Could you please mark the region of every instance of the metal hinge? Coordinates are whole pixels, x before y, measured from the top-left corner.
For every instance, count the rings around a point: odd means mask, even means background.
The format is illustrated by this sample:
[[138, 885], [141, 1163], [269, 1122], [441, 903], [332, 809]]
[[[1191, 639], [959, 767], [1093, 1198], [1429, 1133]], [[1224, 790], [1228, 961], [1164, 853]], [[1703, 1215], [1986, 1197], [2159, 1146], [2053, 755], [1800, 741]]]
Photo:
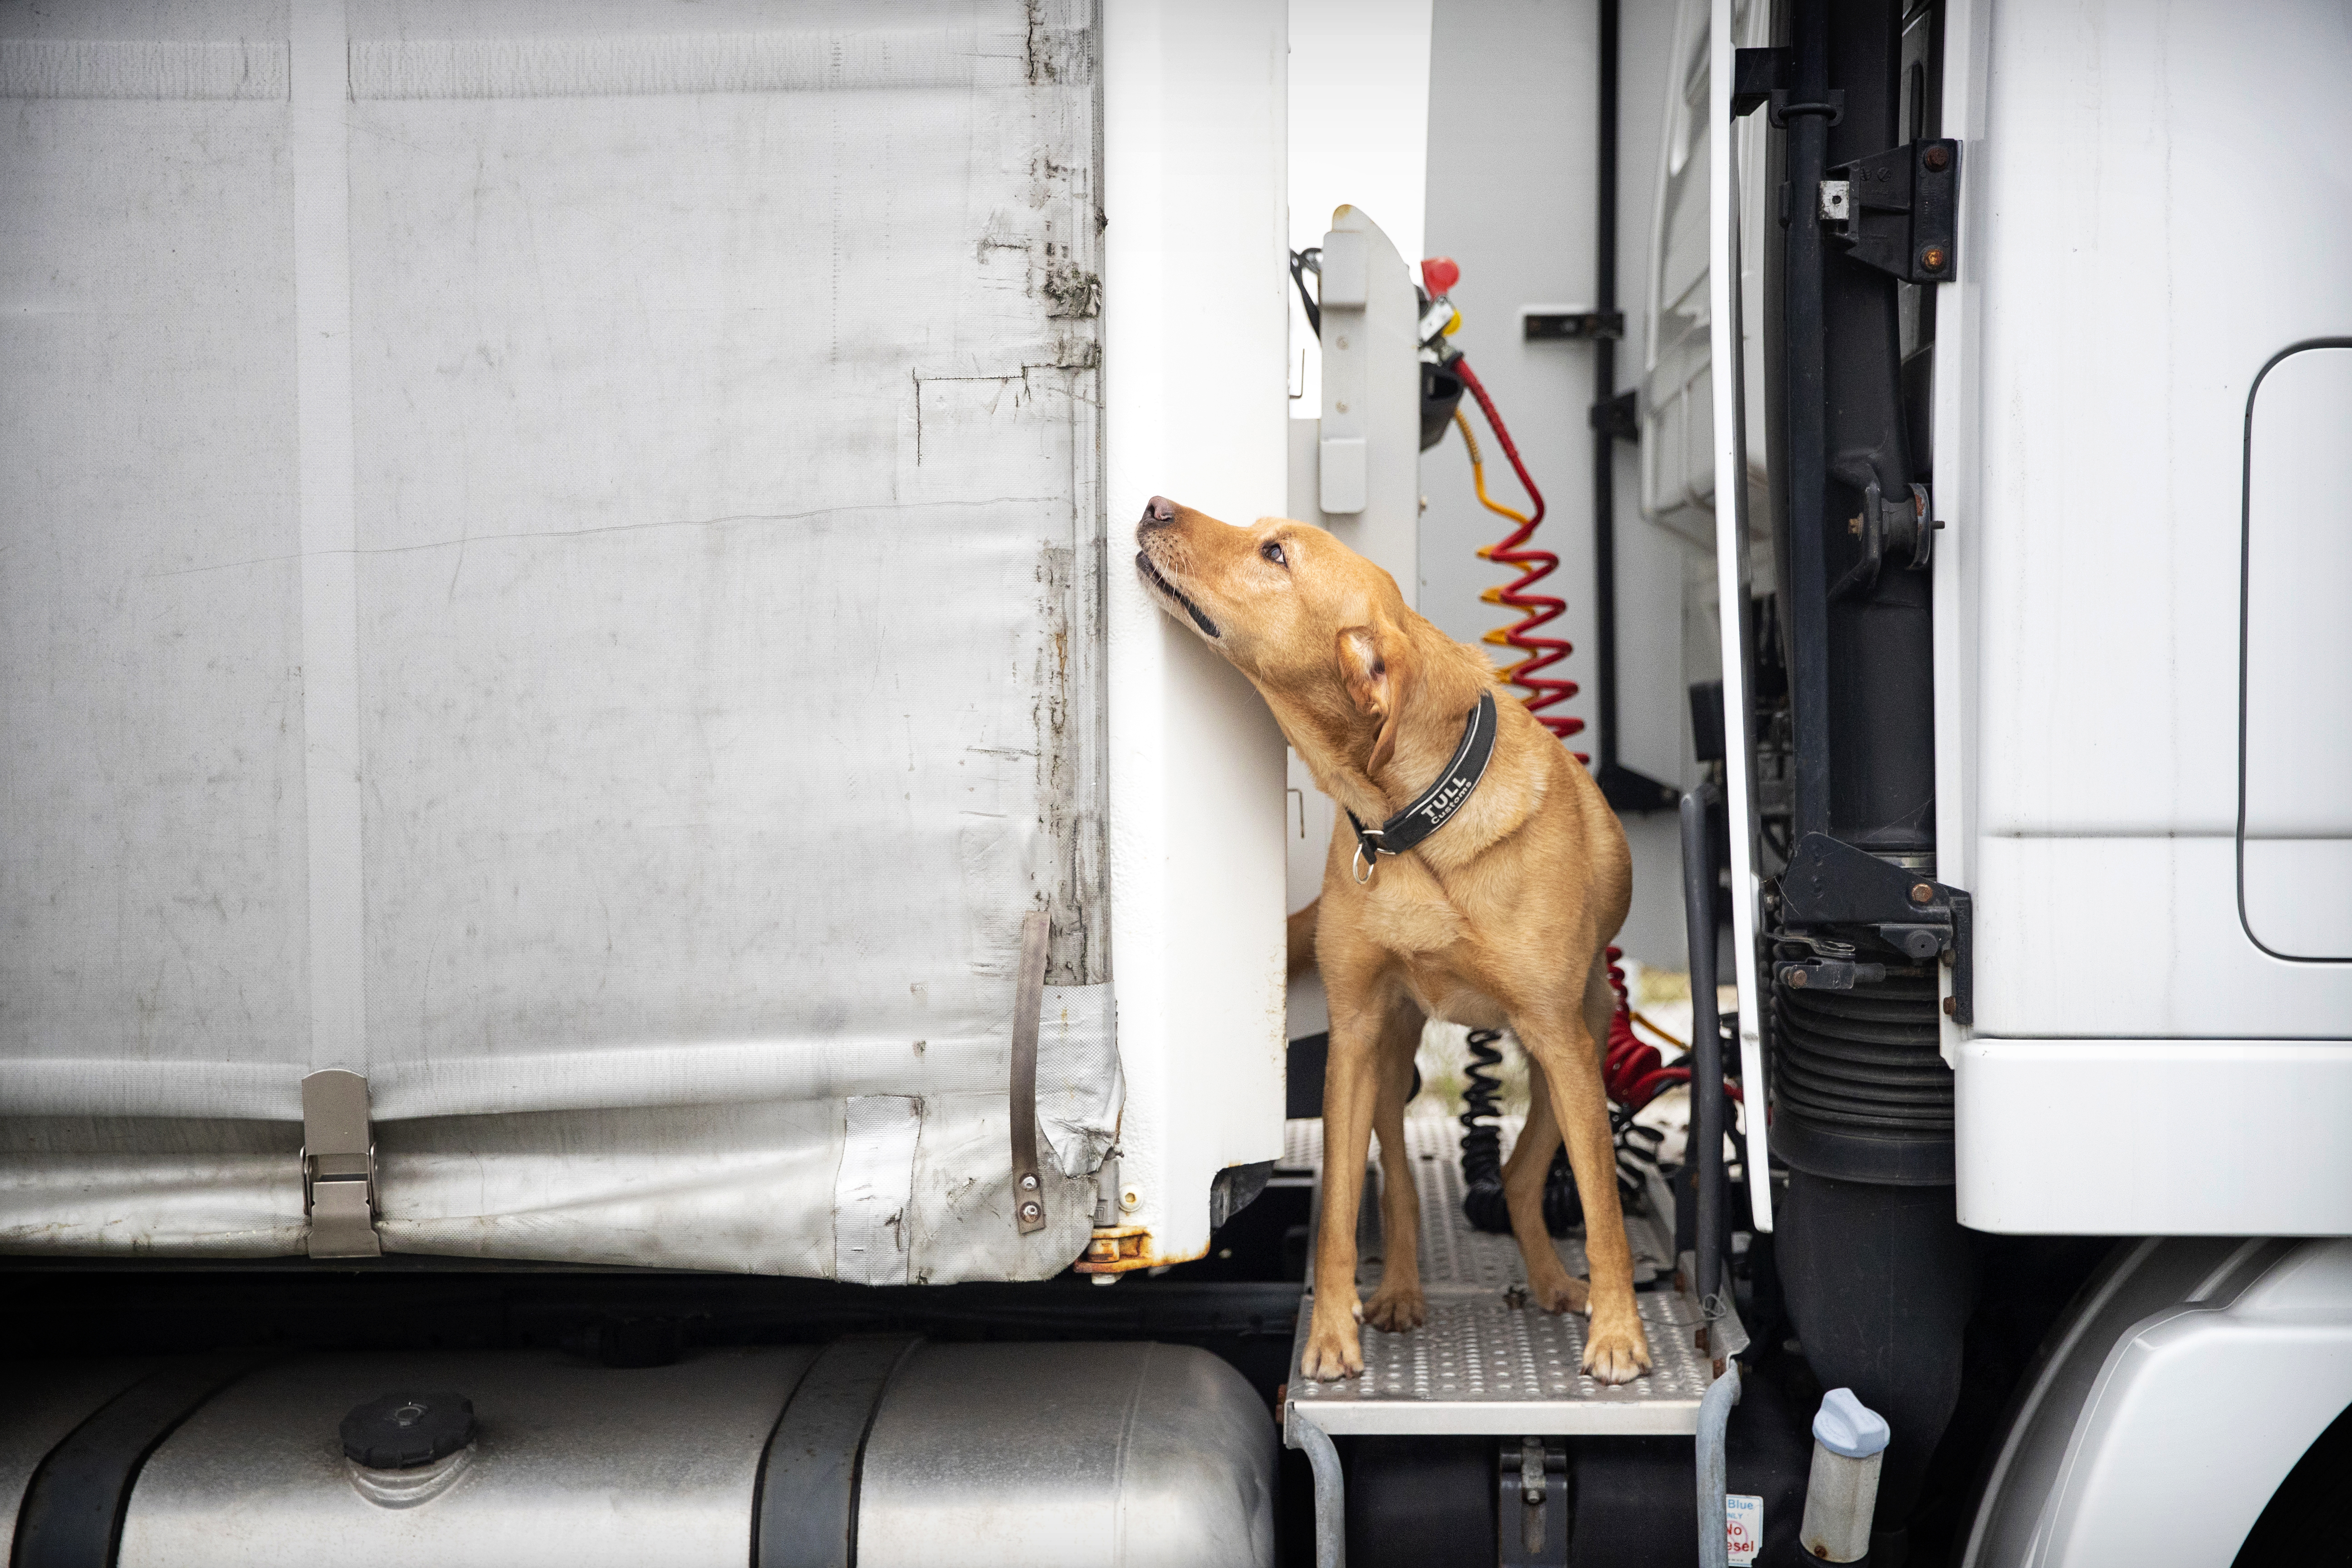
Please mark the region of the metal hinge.
[[304, 1135], [301, 1163], [305, 1208], [310, 1219], [308, 1254], [314, 1258], [379, 1257], [383, 1250], [375, 1229], [375, 1165], [367, 1079], [346, 1069], [325, 1069], [310, 1074], [301, 1082]]
[[1834, 167], [1821, 184], [1817, 205], [1820, 216], [1855, 260], [1909, 282], [1927, 285], [1957, 277], [1956, 231], [1961, 144], [1952, 138], [1916, 141]]
[[[1915, 963], [1940, 962], [1951, 970], [1946, 1013], [1958, 1025], [1972, 1026], [1972, 899], [1968, 892], [1906, 870], [1824, 834], [1810, 833], [1800, 840], [1780, 879], [1780, 919], [1792, 927], [1864, 926]], [[1850, 990], [1857, 980], [1883, 979], [1883, 967], [1850, 962], [1852, 952], [1822, 954], [1822, 944], [1814, 944], [1818, 959], [1782, 964], [1780, 977], [1790, 984], [1814, 989]]]
[[1565, 1445], [1532, 1436], [1499, 1445], [1496, 1560], [1504, 1568], [1547, 1568], [1566, 1563], [1570, 1523]]

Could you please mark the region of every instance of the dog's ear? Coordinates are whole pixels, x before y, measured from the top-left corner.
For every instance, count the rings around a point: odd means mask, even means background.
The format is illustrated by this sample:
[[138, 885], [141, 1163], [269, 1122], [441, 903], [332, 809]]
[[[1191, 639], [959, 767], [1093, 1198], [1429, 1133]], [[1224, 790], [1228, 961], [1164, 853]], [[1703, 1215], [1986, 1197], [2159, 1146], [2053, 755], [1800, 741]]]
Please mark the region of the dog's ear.
[[1401, 711], [1412, 678], [1412, 655], [1405, 638], [1383, 618], [1376, 618], [1373, 624], [1345, 628], [1337, 637], [1338, 663], [1349, 694], [1359, 711], [1381, 722], [1373, 749], [1365, 765], [1367, 773], [1377, 773], [1392, 757]]

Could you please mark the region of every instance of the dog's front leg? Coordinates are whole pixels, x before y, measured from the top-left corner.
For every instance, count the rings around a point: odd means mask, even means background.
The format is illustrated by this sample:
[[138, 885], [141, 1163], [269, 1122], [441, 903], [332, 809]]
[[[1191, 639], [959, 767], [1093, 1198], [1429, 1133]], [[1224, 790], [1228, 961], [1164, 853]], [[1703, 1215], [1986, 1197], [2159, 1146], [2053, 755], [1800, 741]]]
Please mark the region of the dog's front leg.
[[1418, 1195], [1404, 1131], [1404, 1110], [1411, 1092], [1414, 1059], [1425, 1016], [1409, 998], [1400, 997], [1391, 1009], [1381, 1034], [1374, 1125], [1381, 1142], [1382, 1241], [1382, 1269], [1380, 1285], [1363, 1309], [1365, 1320], [1382, 1331], [1402, 1331], [1420, 1326], [1426, 1319], [1426, 1303], [1418, 1273]]
[[1312, 1313], [1301, 1371], [1311, 1379], [1332, 1380], [1360, 1374], [1363, 1368], [1359, 1322], [1362, 1310], [1355, 1282], [1358, 1260], [1356, 1236], [1374, 1105], [1378, 1091], [1381, 1009], [1348, 1004], [1335, 994], [1324, 1092], [1324, 1146], [1321, 1211], [1316, 1246]]

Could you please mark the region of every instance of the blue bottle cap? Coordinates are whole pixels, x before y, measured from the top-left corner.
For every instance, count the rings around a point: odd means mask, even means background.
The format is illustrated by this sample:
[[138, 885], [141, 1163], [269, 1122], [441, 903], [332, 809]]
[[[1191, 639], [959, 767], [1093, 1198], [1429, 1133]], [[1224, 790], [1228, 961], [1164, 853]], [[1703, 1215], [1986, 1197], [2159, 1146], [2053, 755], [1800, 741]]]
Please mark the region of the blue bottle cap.
[[1864, 1458], [1880, 1453], [1890, 1443], [1891, 1432], [1885, 1419], [1862, 1404], [1850, 1388], [1832, 1389], [1825, 1396], [1811, 1426], [1814, 1437], [1832, 1453], [1850, 1458]]

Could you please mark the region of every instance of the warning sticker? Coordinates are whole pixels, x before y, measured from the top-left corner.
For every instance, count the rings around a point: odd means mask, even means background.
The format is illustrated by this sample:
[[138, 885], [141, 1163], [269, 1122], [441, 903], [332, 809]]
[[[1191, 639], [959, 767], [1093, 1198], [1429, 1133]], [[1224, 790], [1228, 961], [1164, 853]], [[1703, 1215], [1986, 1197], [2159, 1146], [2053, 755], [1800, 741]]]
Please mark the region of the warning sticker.
[[1763, 1501], [1760, 1496], [1731, 1494], [1726, 1497], [1727, 1541], [1729, 1563], [1736, 1568], [1752, 1568], [1761, 1545], [1763, 1531]]

